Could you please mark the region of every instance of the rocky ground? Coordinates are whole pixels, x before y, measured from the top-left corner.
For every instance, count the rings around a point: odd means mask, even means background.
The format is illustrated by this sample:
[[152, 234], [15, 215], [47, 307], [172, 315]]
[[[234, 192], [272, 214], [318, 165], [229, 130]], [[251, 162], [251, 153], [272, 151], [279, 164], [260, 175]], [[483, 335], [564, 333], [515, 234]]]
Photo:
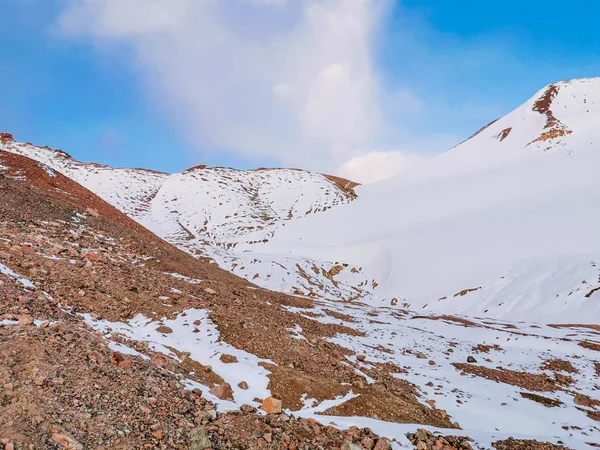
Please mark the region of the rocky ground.
[[[393, 375], [407, 371], [393, 362], [364, 364], [365, 356], [333, 341], [333, 336], [361, 337], [363, 332], [350, 325], [353, 317], [330, 309], [328, 322], [314, 320], [293, 310], [314, 308], [313, 300], [266, 291], [167, 244], [76, 183], [23, 157], [0, 152], [0, 341], [0, 449], [160, 448], [353, 449], [385, 450], [395, 444], [365, 428], [338, 429], [335, 424], [318, 422], [313, 418], [294, 417], [294, 412], [304, 408], [306, 397], [320, 404], [352, 393], [357, 395], [349, 401], [333, 403], [321, 413], [339, 416], [358, 416], [396, 423], [415, 423], [442, 428], [459, 427], [445, 411], [422, 400], [422, 393], [414, 384]], [[157, 332], [165, 336], [174, 333], [168, 322], [194, 309], [205, 309], [220, 333], [218, 340], [262, 359], [261, 367], [268, 371], [270, 398], [257, 398], [245, 405], [235, 404], [235, 396], [254, 385], [226, 385], [225, 374], [175, 348], [158, 351], [142, 339], [131, 339], [119, 333], [106, 333], [90, 326], [90, 322], [126, 322], [142, 315], [162, 322]], [[468, 439], [416, 434], [409, 440], [417, 448], [467, 449]], [[237, 411], [222, 414], [208, 397], [234, 401]], [[498, 442], [495, 448], [563, 448], [558, 446], [516, 447], [512, 441]], [[221, 354], [221, 363], [235, 363], [233, 355]], [[190, 389], [191, 382], [206, 387]], [[301, 329], [301, 338], [291, 331]], [[115, 351], [117, 343], [127, 345]]]

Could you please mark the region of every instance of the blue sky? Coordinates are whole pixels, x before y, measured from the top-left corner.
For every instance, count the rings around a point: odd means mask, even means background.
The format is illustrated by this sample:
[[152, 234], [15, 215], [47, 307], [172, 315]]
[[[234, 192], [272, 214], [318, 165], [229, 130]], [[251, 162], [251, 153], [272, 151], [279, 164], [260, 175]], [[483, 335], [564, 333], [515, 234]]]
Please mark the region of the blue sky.
[[[254, 94], [264, 85], [254, 82], [258, 75], [231, 77], [227, 70], [245, 70], [236, 59], [215, 65], [222, 55], [228, 55], [240, 40], [230, 39], [230, 47], [209, 49], [210, 60], [199, 58], [193, 67], [185, 62], [168, 74], [148, 55], [163, 48], [159, 39], [169, 39], [179, 34], [136, 34], [119, 23], [108, 31], [105, 22], [79, 23], [78, 31], [65, 32], [64, 12], [87, 3], [80, 0], [5, 0], [0, 3], [0, 81], [4, 89], [0, 105], [0, 130], [13, 133], [17, 139], [63, 149], [78, 158], [112, 165], [178, 171], [199, 163], [243, 168], [286, 165], [328, 170], [362, 153], [381, 150], [415, 153], [440, 153], [491, 120], [510, 111], [548, 83], [561, 79], [600, 76], [600, 36], [597, 31], [600, 3], [587, 1], [505, 1], [498, 3], [479, 1], [406, 0], [391, 3], [385, 11], [375, 16], [355, 5], [350, 10], [370, 28], [367, 38], [362, 34], [349, 38], [365, 41], [363, 56], [347, 66], [358, 74], [356, 80], [368, 80], [370, 97], [354, 98], [349, 89], [336, 96], [320, 90], [317, 99], [340, 103], [339, 108], [318, 104], [328, 114], [317, 114], [311, 124], [315, 138], [305, 142], [302, 135], [307, 126], [290, 119], [306, 109], [308, 103], [294, 104], [288, 117], [263, 108], [264, 98]], [[290, 79], [301, 69], [294, 65], [312, 56], [301, 44], [311, 33], [297, 34], [297, 21], [304, 21], [301, 2], [276, 6], [242, 5], [239, 0], [233, 0], [206, 28], [225, 17], [218, 25], [235, 24], [246, 8], [259, 8], [254, 28], [250, 24], [243, 39], [263, 44], [268, 37], [260, 35], [267, 28], [277, 40], [288, 18], [290, 31], [290, 48], [299, 54], [295, 61], [271, 58], [269, 47], [258, 58], [281, 61], [268, 69]], [[221, 121], [212, 121], [210, 110], [200, 107], [211, 88], [189, 95], [174, 88], [183, 73], [193, 80], [196, 71], [199, 86], [213, 83], [223, 90], [211, 95], [212, 109], [223, 107]], [[372, 115], [374, 97], [379, 120], [347, 142], [339, 134], [356, 129], [355, 122]], [[313, 86], [310, 72], [305, 80], [274, 86], [277, 96], [299, 86]], [[307, 29], [326, 39], [342, 39], [315, 29], [322, 21], [308, 23]], [[340, 61], [347, 52], [342, 41], [330, 49]], [[196, 43], [182, 40], [182, 55], [193, 55]], [[339, 111], [356, 108], [352, 118], [336, 123]], [[328, 135], [315, 121], [331, 122], [338, 132]], [[334, 5], [322, 14], [329, 18], [346, 11]], [[261, 130], [257, 136], [243, 129], [245, 125]], [[215, 70], [204, 78], [209, 61]], [[101, 15], [98, 8], [84, 13]], [[349, 4], [365, 0], [338, 0]]]

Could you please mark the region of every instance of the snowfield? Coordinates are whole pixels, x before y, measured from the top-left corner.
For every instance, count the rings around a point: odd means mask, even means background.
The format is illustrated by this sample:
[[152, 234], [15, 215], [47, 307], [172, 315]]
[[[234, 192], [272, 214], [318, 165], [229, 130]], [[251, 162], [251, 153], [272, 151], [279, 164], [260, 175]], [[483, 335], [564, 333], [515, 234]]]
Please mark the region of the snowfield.
[[[597, 234], [600, 224], [600, 128], [595, 126], [600, 118], [600, 78], [559, 83], [550, 106], [555, 121], [550, 129], [544, 128], [548, 117], [534, 110], [536, 104], [550, 88], [543, 90], [512, 113], [497, 121], [464, 143], [411, 171], [390, 180], [357, 188], [358, 197], [356, 201], [323, 214], [299, 219], [278, 230], [269, 242], [255, 247], [254, 251], [325, 260], [338, 260], [361, 268], [367, 278], [376, 280], [378, 286], [364, 299], [375, 305], [403, 304], [412, 309], [438, 311], [529, 321], [599, 323], [600, 313], [600, 278], [597, 266], [600, 250]], [[566, 128], [569, 133], [546, 139], [547, 132]]]

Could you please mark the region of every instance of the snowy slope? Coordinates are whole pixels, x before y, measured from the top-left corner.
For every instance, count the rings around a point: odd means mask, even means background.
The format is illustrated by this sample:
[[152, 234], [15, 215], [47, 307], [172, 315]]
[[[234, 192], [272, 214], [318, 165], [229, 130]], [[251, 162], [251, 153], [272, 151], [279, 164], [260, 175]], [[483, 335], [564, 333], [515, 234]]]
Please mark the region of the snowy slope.
[[208, 256], [222, 267], [269, 289], [332, 299], [359, 299], [372, 304], [545, 322], [597, 322], [600, 318], [600, 271], [600, 241], [595, 237], [600, 224], [600, 183], [596, 168], [600, 160], [600, 78], [561, 82], [547, 86], [514, 111], [483, 128], [466, 141], [394, 179], [357, 188], [358, 199], [323, 175], [287, 169], [248, 171], [200, 167], [172, 175], [134, 169], [116, 169], [77, 162], [60, 152], [0, 138], [3, 149], [29, 156], [78, 181], [169, 242], [193, 254]]
[[278, 231], [273, 239], [255, 250], [325, 260], [338, 260], [363, 268], [365, 275], [379, 283], [368, 298], [375, 305], [403, 305], [412, 308], [521, 320], [556, 322], [597, 323], [600, 319], [600, 265], [600, 175], [600, 126], [600, 79], [586, 79], [554, 84], [542, 90], [516, 110], [495, 122], [455, 148], [394, 179], [358, 188], [359, 200], [325, 214], [301, 219]]
[[76, 161], [66, 153], [48, 148], [15, 142], [9, 134], [0, 135], [0, 149], [29, 157], [65, 175], [86, 187], [165, 240], [194, 255], [210, 257], [222, 267], [267, 288], [297, 294], [335, 298], [355, 298], [362, 295], [362, 287], [370, 283], [358, 269], [341, 265], [334, 261], [319, 261], [282, 255], [260, 255], [250, 251], [237, 249], [239, 244], [251, 245], [269, 240], [276, 229], [291, 220], [311, 214], [319, 213], [353, 200], [355, 196], [352, 188], [357, 184], [334, 177], [292, 169], [263, 169], [248, 171], [200, 166], [173, 175], [141, 169], [121, 169]]

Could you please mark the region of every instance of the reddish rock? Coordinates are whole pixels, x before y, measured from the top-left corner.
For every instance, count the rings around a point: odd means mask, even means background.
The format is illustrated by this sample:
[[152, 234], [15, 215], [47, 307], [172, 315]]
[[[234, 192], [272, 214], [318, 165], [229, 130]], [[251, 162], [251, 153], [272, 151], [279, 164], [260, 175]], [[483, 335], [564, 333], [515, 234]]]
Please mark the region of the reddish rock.
[[24, 313], [19, 316], [18, 320], [18, 324], [22, 326], [27, 326], [32, 325], [34, 324], [34, 320], [32, 316], [28, 313]]
[[233, 401], [234, 397], [232, 388], [229, 383], [225, 383], [220, 385], [212, 387], [209, 392], [213, 395], [222, 400], [228, 400]]
[[267, 397], [269, 398], [264, 399], [260, 408], [269, 414], [278, 414], [282, 412], [282, 401], [278, 399], [276, 399], [272, 397]]
[[228, 364], [234, 363], [238, 362], [237, 357], [227, 354], [222, 354], [220, 357], [221, 362]]
[[243, 390], [247, 390], [249, 387], [247, 383], [248, 382], [243, 381], [238, 384], [238, 387]]
[[152, 355], [151, 359], [156, 365], [160, 367], [164, 367], [167, 363], [167, 360], [165, 356], [157, 353]]
[[99, 256], [94, 253], [89, 252], [85, 254], [84, 253], [84, 258], [90, 261], [91, 261], [95, 262], [100, 260]]
[[382, 438], [378, 440], [373, 450], [389, 450], [391, 449], [391, 445], [389, 441], [386, 439]]
[[362, 361], [361, 362], [366, 360], [366, 355], [360, 354], [362, 355], [358, 355], [357, 358], [358, 361]]
[[164, 438], [165, 434], [162, 430], [158, 430], [154, 432], [153, 431], [152, 436], [155, 438], [160, 440]]
[[131, 360], [127, 359], [124, 359], [118, 363], [118, 367], [125, 369], [130, 369], [132, 368], [132, 364]]

